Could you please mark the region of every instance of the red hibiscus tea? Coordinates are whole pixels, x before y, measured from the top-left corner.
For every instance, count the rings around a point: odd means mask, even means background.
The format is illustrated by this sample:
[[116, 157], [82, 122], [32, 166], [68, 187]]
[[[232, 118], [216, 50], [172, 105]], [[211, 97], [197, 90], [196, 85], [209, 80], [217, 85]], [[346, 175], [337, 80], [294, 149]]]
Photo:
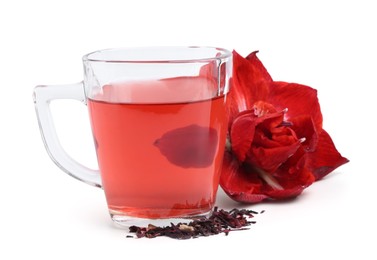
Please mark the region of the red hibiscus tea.
[[215, 82], [203, 77], [177, 77], [168, 79], [116, 83], [103, 86], [100, 91], [88, 99], [88, 104], [102, 182], [110, 212], [113, 218], [131, 217], [142, 218], [167, 218], [206, 214], [210, 212], [215, 202], [225, 144], [227, 124], [225, 108], [226, 96], [213, 93], [217, 88]]
[[[163, 46], [159, 47], [141, 47], [98, 50], [83, 56], [84, 78], [80, 83], [64, 85], [40, 85], [35, 88], [33, 96], [38, 121], [45, 146], [52, 160], [65, 172], [79, 180], [104, 190], [111, 218], [117, 225], [128, 226], [153, 223], [157, 224], [181, 221], [181, 218], [190, 218], [210, 214], [214, 205], [219, 181], [227, 129], [226, 96], [229, 91], [232, 74], [232, 52], [222, 48], [198, 46]], [[99, 169], [91, 169], [74, 160], [61, 145], [54, 126], [50, 109], [50, 102], [58, 99], [71, 99], [80, 101], [88, 106], [98, 161]]]

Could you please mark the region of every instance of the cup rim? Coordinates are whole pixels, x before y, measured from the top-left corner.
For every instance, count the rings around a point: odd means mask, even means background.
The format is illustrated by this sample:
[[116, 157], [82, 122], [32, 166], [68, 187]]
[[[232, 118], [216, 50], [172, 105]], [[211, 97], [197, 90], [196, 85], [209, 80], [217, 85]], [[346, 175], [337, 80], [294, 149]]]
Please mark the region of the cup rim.
[[[224, 48], [205, 46], [146, 46], [142, 47], [134, 47], [112, 48], [104, 49], [91, 52], [83, 56], [83, 62], [92, 62], [115, 63], [186, 63], [205, 62], [209, 62], [215, 60], [222, 60], [230, 58], [232, 56], [232, 52]], [[168, 56], [165, 58], [157, 58], [158, 54], [155, 58], [121, 58], [120, 56], [116, 58], [112, 57], [109, 54], [124, 53], [135, 54], [135, 52], [144, 53], [149, 51], [152, 54], [157, 54], [157, 51], [162, 51], [166, 52], [173, 51], [181, 51], [188, 50], [193, 51], [205, 50], [205, 49], [214, 51], [217, 55], [208, 55], [201, 57], [197, 57], [193, 58], [189, 57], [185, 58], [181, 58], [172, 56]]]

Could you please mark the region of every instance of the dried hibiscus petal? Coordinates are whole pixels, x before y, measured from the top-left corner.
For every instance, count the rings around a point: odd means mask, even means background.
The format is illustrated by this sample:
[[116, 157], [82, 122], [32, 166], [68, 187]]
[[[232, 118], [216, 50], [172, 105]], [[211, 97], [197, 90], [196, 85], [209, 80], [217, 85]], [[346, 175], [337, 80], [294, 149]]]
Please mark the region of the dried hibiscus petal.
[[[161, 236], [164, 236], [180, 240], [200, 237], [204, 236], [205, 237], [222, 233], [226, 235], [231, 231], [240, 230], [247, 230], [246, 226], [257, 223], [254, 221], [250, 221], [249, 218], [253, 218], [255, 214], [259, 213], [255, 211], [246, 209], [235, 209], [228, 211], [215, 207], [213, 212], [209, 217], [197, 218], [188, 223], [171, 224], [171, 226], [159, 227], [149, 224], [148, 227], [143, 227], [133, 226], [129, 227], [129, 233], [135, 233], [137, 238], [153, 238]], [[133, 236], [127, 235], [130, 239]], [[261, 211], [262, 214], [265, 211]]]
[[175, 129], [167, 132], [154, 142], [154, 144], [167, 159], [170, 162], [175, 165], [185, 168], [202, 168], [210, 166], [214, 159], [218, 143], [218, 134], [216, 129], [195, 125], [191, 125], [184, 127]]

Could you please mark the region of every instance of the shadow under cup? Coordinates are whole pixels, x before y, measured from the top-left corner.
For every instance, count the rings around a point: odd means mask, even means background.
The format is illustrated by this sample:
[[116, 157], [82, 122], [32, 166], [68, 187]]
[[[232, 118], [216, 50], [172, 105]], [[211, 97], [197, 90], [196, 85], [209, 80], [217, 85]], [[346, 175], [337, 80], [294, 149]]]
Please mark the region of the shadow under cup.
[[[225, 145], [227, 130], [226, 96], [232, 71], [232, 57], [230, 52], [224, 49], [208, 47], [152, 47], [146, 48], [112, 49], [90, 53], [83, 58], [85, 73], [83, 86], [90, 117], [95, 146], [98, 160], [100, 180], [94, 184], [82, 177], [77, 177], [86, 182], [104, 188], [110, 214], [114, 222], [124, 226], [152, 223], [153, 220], [170, 222], [178, 219], [202, 216], [210, 213], [215, 203]], [[75, 176], [75, 172], [66, 171]]]

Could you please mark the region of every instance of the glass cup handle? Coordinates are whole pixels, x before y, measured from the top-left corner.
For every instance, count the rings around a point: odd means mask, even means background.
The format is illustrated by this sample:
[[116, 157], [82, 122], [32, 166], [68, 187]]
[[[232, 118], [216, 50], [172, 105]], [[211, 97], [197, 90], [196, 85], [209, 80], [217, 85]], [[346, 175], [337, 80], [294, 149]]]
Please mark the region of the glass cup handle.
[[98, 170], [93, 170], [86, 167], [79, 163], [68, 155], [61, 145], [58, 138], [52, 118], [50, 107], [50, 102], [55, 99], [71, 99], [78, 100], [85, 103], [85, 97], [84, 86], [82, 82], [79, 83], [66, 85], [40, 85], [35, 87], [33, 95], [34, 103], [41, 133], [47, 152], [56, 165], [71, 176], [91, 185], [98, 187], [102, 187], [102, 184], [100, 174]]

